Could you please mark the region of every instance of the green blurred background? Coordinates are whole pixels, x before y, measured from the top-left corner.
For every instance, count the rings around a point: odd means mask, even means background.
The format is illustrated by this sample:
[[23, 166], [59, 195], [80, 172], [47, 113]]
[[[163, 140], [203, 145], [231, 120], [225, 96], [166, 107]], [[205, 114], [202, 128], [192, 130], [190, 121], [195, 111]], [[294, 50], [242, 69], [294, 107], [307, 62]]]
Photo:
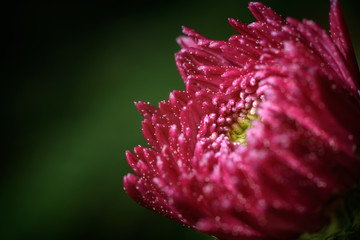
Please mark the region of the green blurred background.
[[[2, 9], [3, 37], [6, 41], [2, 56], [6, 62], [2, 68], [5, 81], [1, 89], [2, 104], [3, 142], [1, 148], [0, 239], [120, 239], [128, 240], [139, 239], [213, 239], [193, 230], [185, 228], [134, 203], [123, 191], [122, 177], [131, 170], [126, 161], [124, 152], [139, 144], [146, 145], [141, 133], [141, 117], [133, 105], [133, 101], [144, 100], [154, 104], [167, 98], [173, 89], [185, 89], [174, 62], [174, 53], [179, 50], [175, 40], [181, 33], [181, 25], [192, 27], [208, 37], [216, 39], [226, 39], [235, 32], [227, 23], [227, 17], [233, 17], [248, 23], [253, 20], [247, 8], [248, 1], [239, 0], [209, 1], [171, 1], [74, 3], [55, 1], [22, 3], [17, 1]], [[305, 17], [315, 20], [328, 29], [328, 0], [305, 0], [299, 1], [269, 0], [264, 2], [284, 16]], [[353, 0], [341, 1], [357, 52], [360, 51], [359, 4]]]

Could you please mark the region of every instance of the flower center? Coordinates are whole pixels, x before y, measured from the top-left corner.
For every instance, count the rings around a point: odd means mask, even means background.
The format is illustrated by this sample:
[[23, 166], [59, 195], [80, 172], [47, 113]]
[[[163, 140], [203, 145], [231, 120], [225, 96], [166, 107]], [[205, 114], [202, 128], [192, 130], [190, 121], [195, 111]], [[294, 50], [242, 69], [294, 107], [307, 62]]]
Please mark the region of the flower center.
[[231, 129], [229, 133], [229, 140], [232, 142], [238, 142], [245, 146], [247, 145], [246, 140], [246, 130], [252, 127], [252, 120], [259, 119], [261, 118], [255, 113], [256, 114], [250, 114], [250, 113], [246, 115], [246, 117], [241, 118], [239, 117], [236, 122], [231, 125]]

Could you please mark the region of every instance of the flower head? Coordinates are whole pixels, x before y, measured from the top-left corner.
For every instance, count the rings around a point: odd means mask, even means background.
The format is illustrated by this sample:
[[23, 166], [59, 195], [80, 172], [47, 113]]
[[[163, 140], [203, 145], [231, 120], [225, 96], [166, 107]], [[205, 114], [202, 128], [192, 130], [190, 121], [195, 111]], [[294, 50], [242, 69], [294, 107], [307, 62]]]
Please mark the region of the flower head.
[[360, 115], [359, 70], [338, 1], [332, 0], [330, 15], [330, 36], [314, 22], [306, 20], [300, 21], [290, 18], [284, 19], [262, 3], [252, 2], [249, 7], [257, 21], [248, 25], [233, 19], [229, 19], [230, 24], [239, 34], [231, 36], [228, 41], [211, 40], [188, 28], [182, 28], [185, 35], [177, 39], [182, 49], [175, 56], [177, 65], [186, 87], [185, 91], [174, 91], [170, 93], [169, 100], [160, 102], [158, 108], [144, 102], [137, 102], [136, 106], [145, 119], [142, 123], [143, 134], [151, 148], [139, 146], [125, 154], [136, 175], [128, 174], [124, 179], [125, 190], [136, 202], [182, 224], [222, 239], [292, 239], [304, 233], [318, 231], [329, 219], [329, 206], [332, 199], [346, 192], [355, 185], [359, 178]]

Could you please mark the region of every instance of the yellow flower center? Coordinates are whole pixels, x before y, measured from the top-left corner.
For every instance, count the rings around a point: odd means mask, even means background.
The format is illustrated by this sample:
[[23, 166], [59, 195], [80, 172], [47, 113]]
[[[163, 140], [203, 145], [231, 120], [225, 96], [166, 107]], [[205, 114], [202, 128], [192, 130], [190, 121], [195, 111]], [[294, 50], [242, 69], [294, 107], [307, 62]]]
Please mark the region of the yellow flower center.
[[260, 118], [256, 113], [254, 114], [247, 114], [247, 116], [243, 118], [238, 118], [237, 122], [236, 122], [231, 125], [232, 129], [229, 134], [229, 138], [231, 142], [238, 142], [245, 146], [247, 145], [246, 140], [246, 130], [252, 127], [252, 121], [256, 119], [260, 119]]

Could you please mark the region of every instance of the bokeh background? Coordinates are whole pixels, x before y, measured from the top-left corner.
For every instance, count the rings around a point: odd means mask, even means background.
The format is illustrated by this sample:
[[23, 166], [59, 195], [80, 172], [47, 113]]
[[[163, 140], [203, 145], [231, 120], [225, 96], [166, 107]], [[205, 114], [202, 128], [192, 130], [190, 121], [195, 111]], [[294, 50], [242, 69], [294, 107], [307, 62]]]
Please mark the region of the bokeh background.
[[[232, 17], [250, 23], [253, 19], [247, 8], [248, 1], [242, 0], [205, 1], [184, 0], [180, 1], [129, 1], [86, 3], [51, 1], [44, 3], [34, 1], [22, 2], [15, 1], [2, 9], [2, 39], [6, 41], [1, 55], [5, 62], [2, 67], [3, 83], [1, 88], [2, 124], [0, 211], [0, 239], [114, 239], [132, 240], [139, 239], [189, 239], [204, 240], [213, 238], [181, 226], [134, 203], [123, 191], [122, 177], [131, 170], [127, 164], [124, 153], [138, 144], [146, 145], [141, 133], [141, 117], [133, 105], [133, 101], [144, 100], [156, 105], [159, 101], [167, 99], [170, 92], [175, 89], [185, 89], [174, 62], [174, 53], [179, 50], [175, 40], [181, 33], [181, 25], [192, 27], [208, 37], [216, 39], [226, 39], [235, 32], [227, 23], [227, 18]], [[269, 0], [264, 2], [284, 16], [305, 17], [316, 21], [328, 29], [328, 0], [305, 0], [299, 1]], [[360, 50], [359, 3], [353, 0], [341, 0], [358, 56]]]

